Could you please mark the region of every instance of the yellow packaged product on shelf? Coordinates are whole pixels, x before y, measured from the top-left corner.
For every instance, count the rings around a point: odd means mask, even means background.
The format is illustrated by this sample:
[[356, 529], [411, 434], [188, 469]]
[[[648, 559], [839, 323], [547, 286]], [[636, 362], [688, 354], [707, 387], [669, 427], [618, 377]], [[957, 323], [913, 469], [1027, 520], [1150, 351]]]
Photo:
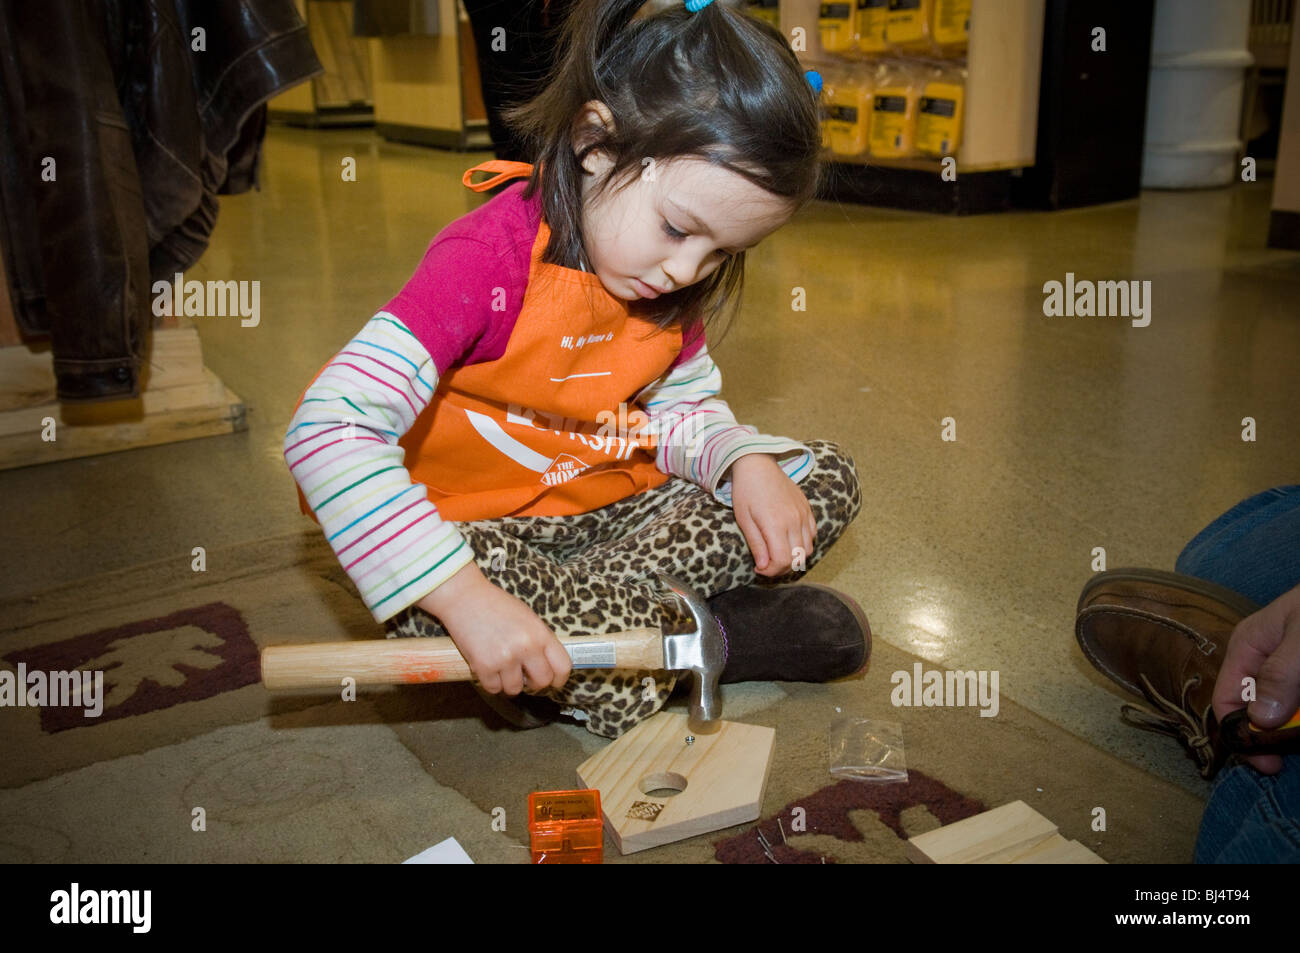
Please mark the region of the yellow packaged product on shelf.
[[864, 156], [868, 149], [874, 85], [872, 72], [860, 67], [841, 74], [827, 100], [827, 127], [831, 152], [836, 156], [848, 158]]
[[913, 72], [905, 68], [889, 67], [882, 70], [873, 94], [872, 115], [869, 133], [870, 152], [872, 156], [884, 158], [899, 158], [915, 155], [915, 134], [917, 109], [920, 97], [921, 79]]
[[889, 0], [857, 0], [856, 22], [859, 50], [866, 53], [883, 53], [889, 49], [886, 37], [886, 27], [889, 10]]
[[929, 51], [931, 46], [930, 37], [930, 27], [934, 0], [889, 0], [886, 28], [886, 41], [891, 48], [907, 51]]
[[822, 2], [819, 6], [818, 24], [821, 46], [825, 52], [838, 53], [847, 52], [856, 46], [856, 29], [853, 0], [846, 2]]
[[968, 43], [971, 8], [971, 0], [934, 0], [932, 38], [934, 43], [943, 54], [951, 56], [960, 54], [966, 50]]
[[924, 83], [918, 105], [916, 124], [916, 148], [921, 154], [936, 157], [955, 156], [960, 147], [964, 114], [965, 79], [962, 71], [953, 70], [935, 73]]
[[815, 66], [823, 78], [822, 88], [818, 98], [819, 120], [819, 126], [821, 133], [821, 149], [828, 151], [831, 145], [830, 130], [830, 114], [828, 105], [835, 93], [837, 82], [836, 70], [820, 63]]

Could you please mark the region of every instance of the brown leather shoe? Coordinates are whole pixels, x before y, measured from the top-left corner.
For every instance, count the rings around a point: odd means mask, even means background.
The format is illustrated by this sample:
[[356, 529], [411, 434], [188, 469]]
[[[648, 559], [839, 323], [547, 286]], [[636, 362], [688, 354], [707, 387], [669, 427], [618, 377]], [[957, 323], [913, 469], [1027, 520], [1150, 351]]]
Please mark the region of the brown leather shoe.
[[1213, 778], [1226, 759], [1211, 704], [1215, 682], [1230, 636], [1237, 623], [1260, 608], [1243, 596], [1205, 580], [1160, 570], [1125, 568], [1096, 574], [1084, 587], [1077, 606], [1076, 637], [1083, 652], [1093, 666], [1133, 694], [1145, 698], [1154, 710], [1126, 703], [1120, 710], [1125, 721], [1138, 727], [1176, 736], [1197, 762], [1204, 777]]

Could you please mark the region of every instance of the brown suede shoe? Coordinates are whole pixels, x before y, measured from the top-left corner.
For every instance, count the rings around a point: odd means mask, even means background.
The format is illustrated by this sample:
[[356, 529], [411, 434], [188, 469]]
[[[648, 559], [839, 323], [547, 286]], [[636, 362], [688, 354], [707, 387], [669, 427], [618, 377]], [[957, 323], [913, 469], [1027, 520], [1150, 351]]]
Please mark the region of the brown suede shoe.
[[1211, 705], [1215, 683], [1231, 633], [1239, 621], [1259, 609], [1251, 600], [1213, 583], [1190, 576], [1148, 569], [1125, 568], [1096, 574], [1084, 587], [1077, 606], [1076, 637], [1085, 656], [1097, 669], [1130, 692], [1145, 698], [1154, 710], [1126, 703], [1121, 709], [1123, 719], [1134, 726], [1176, 736], [1196, 761], [1204, 778], [1214, 777], [1226, 758]]
[[706, 600], [727, 642], [727, 660], [719, 682], [726, 684], [750, 681], [787, 681], [824, 682], [854, 674], [864, 667], [870, 655], [871, 633], [867, 617], [858, 603], [847, 594], [821, 584], [803, 583], [771, 587], [750, 585], [724, 592]]

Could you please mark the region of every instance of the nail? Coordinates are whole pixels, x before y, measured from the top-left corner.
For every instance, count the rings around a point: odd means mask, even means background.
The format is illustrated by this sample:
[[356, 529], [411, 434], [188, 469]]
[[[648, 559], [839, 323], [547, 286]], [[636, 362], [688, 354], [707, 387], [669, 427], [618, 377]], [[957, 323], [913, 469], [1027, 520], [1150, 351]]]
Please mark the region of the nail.
[[1256, 717], [1252, 719], [1258, 724], [1259, 720], [1269, 721], [1278, 718], [1282, 713], [1282, 707], [1280, 702], [1274, 698], [1264, 697], [1258, 697], [1251, 707], [1254, 709]]

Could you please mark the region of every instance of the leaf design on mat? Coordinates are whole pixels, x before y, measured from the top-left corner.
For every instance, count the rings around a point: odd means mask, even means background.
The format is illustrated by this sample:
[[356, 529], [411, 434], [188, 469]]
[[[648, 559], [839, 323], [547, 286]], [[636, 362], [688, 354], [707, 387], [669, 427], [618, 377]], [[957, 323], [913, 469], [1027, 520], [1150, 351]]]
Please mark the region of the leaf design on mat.
[[[942, 826], [982, 812], [986, 809], [981, 801], [964, 795], [937, 779], [912, 768], [907, 782], [883, 783], [843, 780], [810, 793], [784, 806], [775, 814], [758, 822], [755, 827], [714, 843], [716, 859], [724, 863], [769, 863], [764, 847], [757, 835], [761, 832], [771, 846], [771, 852], [779, 863], [821, 863], [823, 855], [830, 864], [838, 859], [823, 846], [813, 850], [802, 849], [801, 839], [806, 835], [820, 835], [828, 840], [833, 838], [847, 845], [863, 841], [863, 836], [853, 819], [854, 812], [867, 811], [877, 815], [881, 823], [898, 837], [897, 860], [903, 860], [902, 844], [908, 836], [903, 815], [915, 807], [924, 807]], [[795, 809], [802, 809], [801, 823], [796, 824]]]
[[165, 687], [177, 687], [184, 683], [187, 676], [175, 667], [182, 664], [193, 669], [210, 670], [222, 665], [224, 660], [206, 649], [222, 646], [223, 639], [192, 624], [118, 640], [108, 644], [109, 651], [81, 665], [83, 670], [104, 670], [105, 683], [109, 686], [104, 701], [105, 708], [121, 704], [132, 697], [144, 681], [148, 680]]

